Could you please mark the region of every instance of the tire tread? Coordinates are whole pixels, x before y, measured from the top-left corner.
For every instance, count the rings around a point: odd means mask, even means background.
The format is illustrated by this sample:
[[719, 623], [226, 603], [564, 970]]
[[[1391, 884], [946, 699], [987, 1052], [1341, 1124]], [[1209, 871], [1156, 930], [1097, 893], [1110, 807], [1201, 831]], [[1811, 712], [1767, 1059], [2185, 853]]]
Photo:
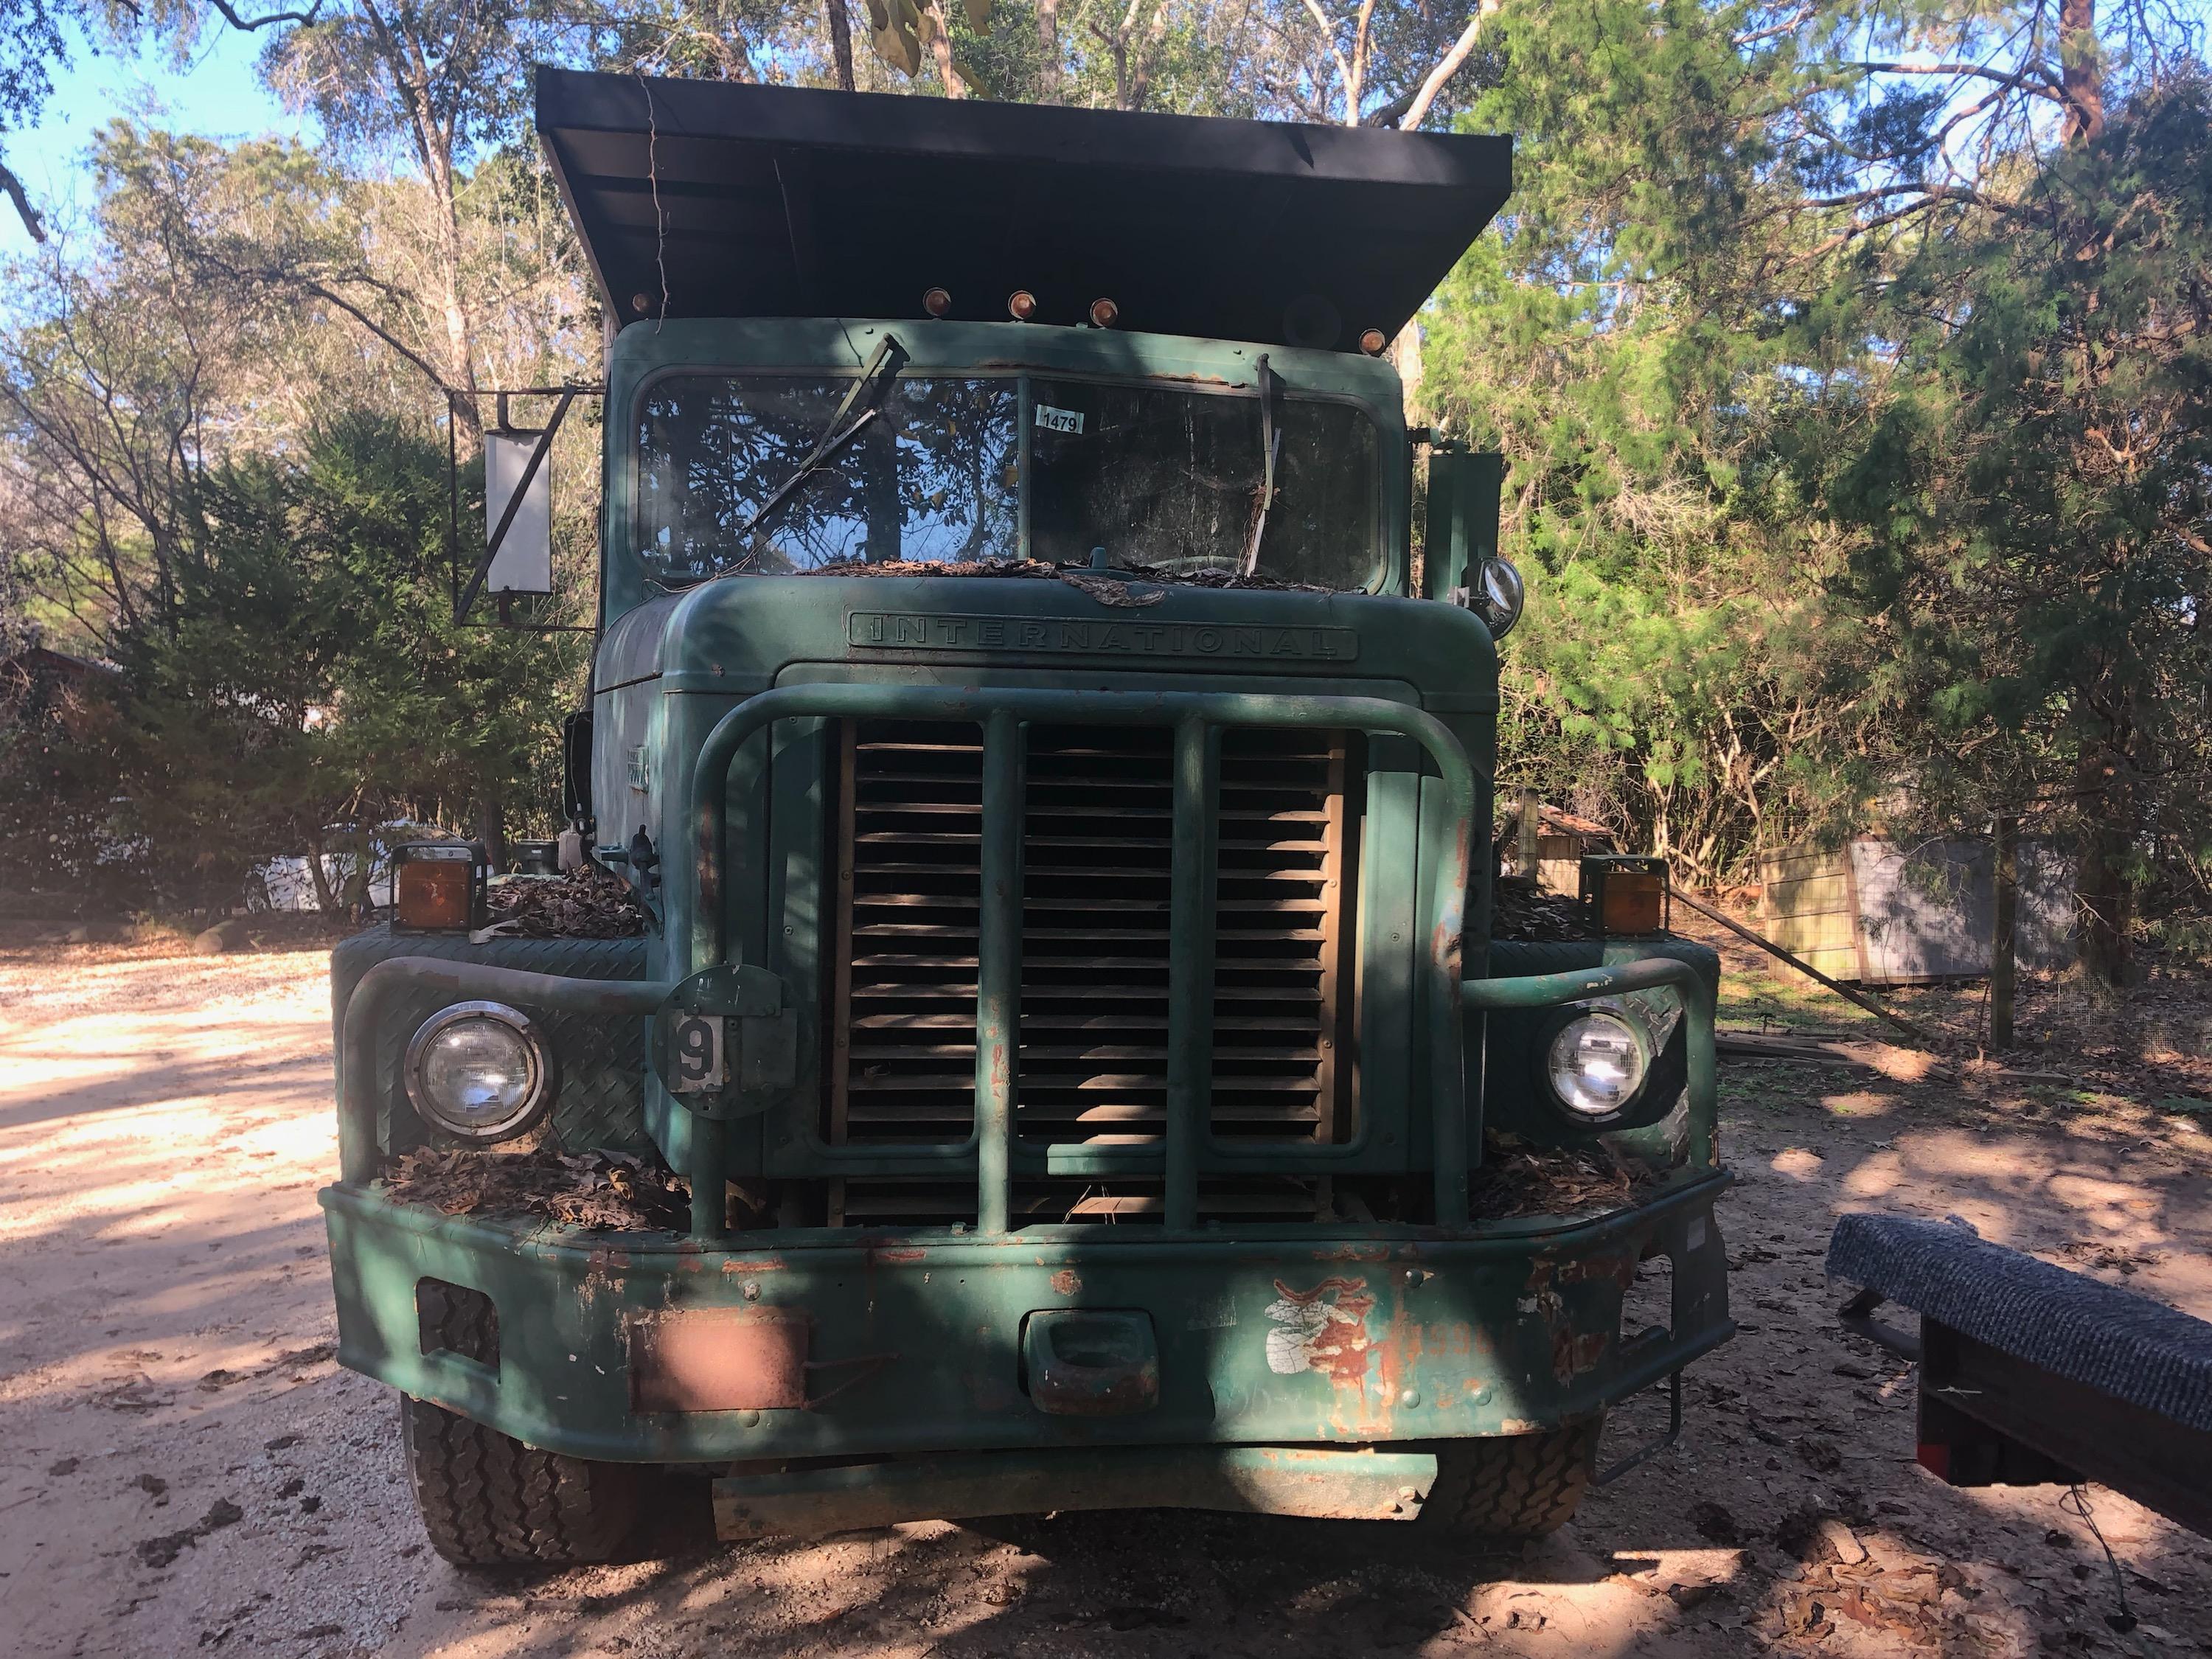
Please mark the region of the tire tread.
[[1431, 1448], [1438, 1460], [1438, 1474], [1419, 1518], [1422, 1525], [1500, 1539], [1533, 1539], [1553, 1533], [1571, 1521], [1592, 1480], [1602, 1417], [1584, 1419], [1542, 1432], [1434, 1443]]
[[[621, 1547], [633, 1528], [638, 1511], [638, 1471], [629, 1466], [580, 1459], [545, 1451], [428, 1401], [401, 1395], [402, 1438], [416, 1500], [430, 1543], [441, 1556], [459, 1567], [555, 1565], [605, 1561]], [[463, 1329], [463, 1309], [449, 1299], [432, 1317], [447, 1346], [460, 1352], [488, 1334]]]

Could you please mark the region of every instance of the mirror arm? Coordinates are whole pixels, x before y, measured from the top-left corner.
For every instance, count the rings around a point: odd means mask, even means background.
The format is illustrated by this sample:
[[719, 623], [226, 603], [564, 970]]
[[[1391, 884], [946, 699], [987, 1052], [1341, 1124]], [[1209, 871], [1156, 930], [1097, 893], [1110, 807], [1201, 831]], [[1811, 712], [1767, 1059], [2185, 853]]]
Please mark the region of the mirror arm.
[[492, 532], [484, 552], [455, 603], [455, 623], [464, 622], [487, 580], [493, 562], [534, 478], [544, 464], [568, 411], [580, 387], [564, 386], [546, 427], [541, 432], [511, 498]]

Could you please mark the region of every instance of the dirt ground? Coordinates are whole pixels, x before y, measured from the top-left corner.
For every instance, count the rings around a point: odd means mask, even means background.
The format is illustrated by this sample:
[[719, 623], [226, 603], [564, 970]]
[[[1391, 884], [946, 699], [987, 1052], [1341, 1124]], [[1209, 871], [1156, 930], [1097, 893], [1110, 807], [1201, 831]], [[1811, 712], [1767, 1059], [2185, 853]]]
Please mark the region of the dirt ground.
[[[406, 1495], [389, 1394], [337, 1367], [317, 1188], [334, 1169], [326, 977], [319, 949], [195, 958], [159, 944], [68, 946], [0, 938], [0, 1623], [11, 1652], [43, 1655], [552, 1656], [1206, 1656], [1304, 1659], [1374, 1652], [1620, 1655], [2212, 1654], [2212, 1545], [2094, 1487], [2081, 1511], [2063, 1488], [1952, 1491], [1912, 1465], [1910, 1374], [1838, 1328], [1820, 1260], [1832, 1217], [1853, 1206], [1964, 1217], [1987, 1235], [2212, 1316], [2212, 1115], [2189, 1107], [2212, 1098], [2212, 992], [2201, 979], [2159, 984], [2123, 1015], [2039, 987], [2022, 1023], [2041, 1050], [2011, 1063], [2063, 1082], [1908, 1083], [1820, 1066], [1730, 1062], [1724, 1069], [1723, 1152], [1740, 1181], [1723, 1207], [1742, 1336], [1688, 1375], [1682, 1442], [1591, 1500], [1569, 1531], [1516, 1557], [1426, 1547], [1400, 1531], [1169, 1512], [908, 1528], [817, 1542], [716, 1546], [700, 1487], [670, 1484], [637, 1562], [533, 1579], [460, 1575], [428, 1552]], [[1826, 1003], [1743, 968], [1725, 1012], [1739, 1024], [1858, 1029]], [[1977, 1012], [1971, 993], [1905, 999], [1970, 1045]], [[1664, 1419], [1656, 1397], [1616, 1414], [1606, 1454], [1616, 1457]]]

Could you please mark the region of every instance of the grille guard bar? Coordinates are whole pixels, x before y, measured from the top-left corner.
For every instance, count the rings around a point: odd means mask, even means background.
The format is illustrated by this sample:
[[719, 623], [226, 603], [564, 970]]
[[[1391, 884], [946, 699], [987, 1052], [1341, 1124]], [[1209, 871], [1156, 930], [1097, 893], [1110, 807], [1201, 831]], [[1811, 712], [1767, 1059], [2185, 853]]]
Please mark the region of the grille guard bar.
[[[1468, 1129], [1461, 995], [1462, 939], [1478, 799], [1474, 769], [1456, 735], [1426, 711], [1383, 698], [1268, 694], [1096, 691], [821, 684], [781, 688], [752, 696], [720, 718], [697, 754], [690, 776], [692, 922], [678, 977], [727, 959], [723, 875], [731, 848], [747, 838], [731, 835], [728, 772], [744, 744], [781, 719], [884, 718], [974, 723], [984, 730], [975, 1125], [979, 1231], [1004, 1233], [1009, 1220], [1020, 982], [1023, 723], [1169, 726], [1175, 732], [1164, 1222], [1170, 1231], [1196, 1226], [1198, 1143], [1212, 1082], [1215, 819], [1220, 729], [1233, 726], [1304, 727], [1389, 732], [1417, 743], [1437, 765], [1447, 798], [1426, 910], [1427, 946], [1422, 973], [1428, 1029], [1437, 1221], [1449, 1226], [1468, 1219]], [[694, 1127], [693, 1190], [720, 1192], [727, 1165], [727, 1127], [702, 1119]]]
[[[1464, 1018], [1468, 1012], [1540, 1008], [1662, 986], [1680, 994], [1687, 1017], [1689, 1153], [1693, 1168], [1712, 1168], [1717, 1097], [1714, 993], [1689, 963], [1663, 957], [1545, 975], [1462, 981], [1462, 939], [1476, 803], [1475, 773], [1455, 735], [1427, 712], [1380, 698], [1195, 693], [1119, 693], [818, 684], [756, 695], [720, 718], [699, 753], [691, 776], [693, 928], [673, 941], [685, 973], [725, 960], [723, 860], [729, 836], [727, 775], [741, 747], [780, 719], [878, 717], [975, 721], [985, 732], [975, 1153], [980, 1233], [1005, 1233], [1010, 1222], [1015, 1070], [1020, 990], [1023, 723], [1168, 725], [1176, 730], [1171, 895], [1170, 1082], [1164, 1152], [1167, 1229], [1196, 1224], [1198, 1141], [1210, 1091], [1214, 919], [1212, 801], [1218, 781], [1219, 729], [1229, 726], [1304, 726], [1392, 732], [1418, 743], [1437, 763], [1447, 796], [1428, 903], [1424, 1000], [1428, 1018], [1436, 1224], [1462, 1227], [1469, 1219], [1470, 1114], [1465, 1084]], [[366, 1185], [379, 1169], [374, 1042], [382, 1012], [404, 985], [605, 1015], [649, 1015], [678, 982], [579, 979], [422, 957], [380, 963], [362, 978], [345, 1009], [340, 1041], [339, 1133], [342, 1180]], [[697, 1118], [690, 1168], [694, 1237], [712, 1241], [726, 1234], [727, 1126]]]

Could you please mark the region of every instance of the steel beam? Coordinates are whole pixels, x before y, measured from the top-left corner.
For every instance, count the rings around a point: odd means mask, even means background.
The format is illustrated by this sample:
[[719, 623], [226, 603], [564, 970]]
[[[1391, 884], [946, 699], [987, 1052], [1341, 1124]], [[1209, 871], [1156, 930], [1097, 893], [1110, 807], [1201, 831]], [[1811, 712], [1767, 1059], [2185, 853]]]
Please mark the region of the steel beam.
[[1172, 1231], [1197, 1224], [1197, 1146], [1210, 1117], [1213, 1039], [1213, 998], [1219, 743], [1218, 728], [1193, 715], [1176, 726], [1171, 855], [1169, 1018], [1167, 1039], [1164, 1142], [1164, 1224]]
[[720, 1479], [712, 1490], [717, 1530], [725, 1540], [782, 1534], [816, 1535], [920, 1520], [1066, 1510], [1181, 1507], [1329, 1519], [1416, 1520], [1436, 1479], [1437, 1460], [1431, 1453], [1198, 1445], [956, 1455]]
[[979, 1229], [987, 1233], [1005, 1232], [1009, 1224], [1012, 1198], [1011, 1161], [1018, 1059], [1022, 955], [1024, 733], [1017, 715], [1001, 708], [985, 719], [982, 767], [975, 1104]]

